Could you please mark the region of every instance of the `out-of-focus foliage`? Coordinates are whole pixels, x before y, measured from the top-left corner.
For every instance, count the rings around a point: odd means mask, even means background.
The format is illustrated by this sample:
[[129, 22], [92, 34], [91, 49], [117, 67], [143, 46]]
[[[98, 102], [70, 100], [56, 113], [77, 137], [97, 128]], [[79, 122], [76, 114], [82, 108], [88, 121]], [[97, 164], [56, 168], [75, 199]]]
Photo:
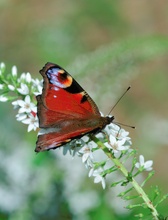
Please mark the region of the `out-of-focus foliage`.
[[[150, 183], [160, 185], [166, 192], [168, 179], [167, 172], [168, 138], [168, 128], [167, 113], [168, 105], [167, 99], [168, 87], [167, 61], [168, 43], [168, 3], [157, 1], [153, 2], [145, 1], [111, 1], [107, 0], [77, 1], [73, 0], [53, 1], [35, 1], [8, 0], [0, 2], [0, 60], [6, 63], [8, 67], [15, 64], [22, 71], [28, 71], [40, 78], [38, 72], [47, 61], [58, 63], [67, 69], [95, 99], [101, 110], [105, 113], [109, 112], [115, 101], [130, 83], [133, 89], [120, 103], [113, 112], [118, 121], [129, 124], [133, 124], [138, 128], [134, 131], [130, 131], [133, 141], [133, 146], [149, 158], [154, 160], [154, 167], [156, 174]], [[120, 198], [116, 198], [117, 192], [112, 189], [102, 190], [101, 186], [93, 184], [87, 177], [87, 172], [80, 160], [62, 155], [62, 149], [36, 155], [34, 151], [36, 139], [36, 133], [26, 133], [26, 128], [15, 120], [15, 113], [10, 104], [0, 102], [0, 219], [18, 220], [39, 219], [53, 220], [58, 219], [64, 220], [71, 219], [89, 220], [93, 219], [134, 219], [134, 214], [122, 208], [127, 205]], [[167, 207], [161, 206], [159, 211], [167, 216]]]

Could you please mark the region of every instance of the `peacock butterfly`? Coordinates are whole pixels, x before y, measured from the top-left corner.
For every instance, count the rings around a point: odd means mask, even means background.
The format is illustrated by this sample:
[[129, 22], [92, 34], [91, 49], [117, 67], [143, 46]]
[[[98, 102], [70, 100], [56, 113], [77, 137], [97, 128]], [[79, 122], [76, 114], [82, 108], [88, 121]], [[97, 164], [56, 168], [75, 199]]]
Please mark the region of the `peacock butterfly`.
[[36, 96], [37, 100], [37, 115], [39, 119], [39, 126], [41, 129], [38, 135], [38, 139], [36, 143], [35, 151], [38, 152], [57, 148], [69, 142], [73, 139], [79, 138], [89, 133], [95, 133], [103, 129], [106, 125], [111, 123], [114, 119], [114, 117], [108, 117], [110, 116], [102, 117], [97, 106], [95, 103], [87, 93], [73, 78], [67, 71], [58, 65], [49, 62], [39, 71], [43, 78], [43, 89], [41, 95]]

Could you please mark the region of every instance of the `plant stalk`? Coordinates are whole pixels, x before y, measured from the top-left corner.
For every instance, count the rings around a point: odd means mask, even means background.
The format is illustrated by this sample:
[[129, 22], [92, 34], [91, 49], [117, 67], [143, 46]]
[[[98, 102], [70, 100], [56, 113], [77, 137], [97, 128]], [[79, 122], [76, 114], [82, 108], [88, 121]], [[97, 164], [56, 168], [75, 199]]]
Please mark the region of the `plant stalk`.
[[[149, 209], [152, 215], [154, 220], [159, 220], [159, 215], [156, 209], [147, 195], [142, 188], [134, 178], [130, 178], [132, 179], [129, 181], [137, 192]], [[117, 168], [121, 171], [126, 178], [129, 177], [129, 173], [125, 167], [119, 159], [115, 158], [111, 152], [108, 149], [99, 139], [94, 136], [91, 136], [91, 139], [97, 143], [98, 145], [104, 152], [113, 162]]]

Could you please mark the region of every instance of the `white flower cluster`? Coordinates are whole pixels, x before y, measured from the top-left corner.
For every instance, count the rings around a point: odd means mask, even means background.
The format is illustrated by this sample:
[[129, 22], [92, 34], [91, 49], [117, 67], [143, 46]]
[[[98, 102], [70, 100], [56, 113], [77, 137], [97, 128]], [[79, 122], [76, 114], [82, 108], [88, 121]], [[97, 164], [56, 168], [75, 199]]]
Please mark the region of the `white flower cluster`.
[[[109, 168], [109, 163], [108, 165], [109, 160], [108, 157], [104, 157], [103, 163], [100, 159], [100, 155], [102, 155], [102, 151], [94, 141], [90, 140], [88, 136], [83, 136], [80, 140], [74, 141], [69, 144], [67, 144], [67, 146], [63, 148], [64, 154], [66, 154], [68, 150], [73, 157], [75, 153], [82, 158], [82, 161], [89, 170], [89, 172], [88, 176], [90, 177], [94, 176], [94, 183], [99, 183], [100, 181], [104, 190], [106, 186], [106, 184], [104, 172], [104, 171]], [[125, 131], [126, 130], [120, 128], [119, 126], [112, 123], [109, 126], [108, 124], [104, 130], [104, 133], [100, 132], [101, 133], [96, 134], [96, 137], [100, 139], [108, 149], [114, 156], [115, 158], [119, 158], [120, 157], [122, 153], [127, 152], [124, 154], [126, 154], [132, 151], [131, 146], [132, 145], [131, 138], [127, 135], [129, 135], [129, 132]], [[149, 171], [152, 170], [152, 166], [153, 162], [151, 161], [144, 161], [144, 157], [141, 155], [139, 159], [140, 162], [135, 163], [135, 167], [142, 171], [143, 170]], [[109, 140], [105, 141], [105, 134], [107, 134]], [[80, 145], [80, 149], [79, 147], [78, 145]]]
[[[100, 163], [100, 167], [98, 164], [99, 163], [96, 159], [96, 154], [97, 156], [96, 150], [100, 150], [95, 142], [91, 141], [89, 141], [80, 149], [79, 153], [82, 154], [82, 160], [85, 164], [87, 168], [90, 168], [89, 175], [89, 177], [93, 176], [94, 178], [94, 182], [96, 183], [101, 182], [103, 189], [106, 187], [105, 177], [103, 173], [107, 168], [108, 170], [108, 158], [105, 158], [105, 161]], [[105, 143], [103, 140], [105, 139], [105, 135], [102, 133], [98, 133], [96, 136], [104, 142], [104, 144], [114, 155], [116, 157], [120, 156], [121, 152], [125, 151], [129, 149], [131, 145], [131, 142], [130, 137], [128, 137], [129, 132], [126, 132], [124, 129], [120, 129], [120, 127], [112, 123], [109, 126], [108, 124], [104, 130], [108, 137], [108, 139]]]
[[[30, 73], [22, 73], [20, 77], [17, 76], [17, 67], [13, 65], [11, 73], [7, 79], [3, 75], [5, 68], [5, 64], [1, 62], [0, 67], [0, 91], [3, 95], [0, 95], [0, 102], [13, 101], [12, 104], [14, 108], [19, 110], [16, 116], [16, 119], [21, 122], [28, 125], [28, 131], [35, 130], [39, 127], [37, 115], [37, 110], [35, 98], [35, 95], [41, 94], [42, 90], [42, 82], [37, 79], [32, 79]], [[68, 150], [73, 157], [76, 154], [82, 158], [82, 161], [89, 170], [89, 177], [93, 176], [95, 183], [101, 182], [104, 189], [106, 185], [105, 180], [106, 175], [105, 171], [110, 168], [108, 164], [109, 159], [107, 156], [102, 160], [104, 161], [100, 160], [101, 150], [95, 142], [91, 140], [88, 136], [85, 136], [80, 139], [72, 141], [63, 148], [63, 154], [66, 154]], [[122, 154], [126, 154], [132, 151], [131, 147], [132, 143], [128, 132], [116, 125], [112, 123], [109, 125], [107, 125], [103, 132], [96, 134], [96, 137], [102, 141], [107, 148], [112, 154], [115, 158], [119, 158]], [[152, 170], [153, 161], [144, 161], [144, 158], [141, 154], [138, 162], [134, 165], [140, 171], [144, 170], [148, 171]], [[7, 95], [10, 91], [15, 93], [15, 97]], [[17, 98], [20, 97], [20, 99]]]
[[25, 99], [23, 100], [17, 100], [12, 102], [12, 106], [13, 105], [15, 109], [18, 109], [18, 115], [17, 113], [16, 118], [19, 122], [20, 121], [25, 124], [28, 124], [28, 132], [32, 130], [36, 130], [39, 127], [37, 115], [37, 108], [34, 103], [32, 103], [29, 95], [26, 95]]
[[107, 134], [109, 138], [109, 142], [104, 143], [106, 147], [110, 150], [112, 150], [115, 156], [116, 157], [120, 156], [121, 152], [129, 149], [132, 144], [131, 139], [128, 135], [129, 135], [129, 132], [125, 131], [125, 130], [120, 128], [118, 125], [112, 124], [108, 126], [106, 126], [105, 131]]
[[[42, 90], [42, 81], [32, 79], [30, 73], [22, 73], [18, 78], [17, 70], [16, 66], [13, 66], [11, 72], [12, 73], [7, 76], [9, 77], [4, 77], [5, 65], [6, 64], [2, 63], [0, 65], [0, 92], [5, 94], [0, 95], [0, 101], [3, 102], [15, 100], [15, 101], [11, 102], [14, 107], [14, 109], [18, 109], [18, 114], [16, 115], [16, 119], [21, 122], [28, 125], [28, 132], [32, 130], [36, 130], [39, 126], [38, 123], [36, 102], [35, 99], [35, 95], [41, 94]], [[8, 94], [14, 92], [15, 96], [14, 95], [12, 96]], [[18, 99], [19, 96], [22, 99]]]

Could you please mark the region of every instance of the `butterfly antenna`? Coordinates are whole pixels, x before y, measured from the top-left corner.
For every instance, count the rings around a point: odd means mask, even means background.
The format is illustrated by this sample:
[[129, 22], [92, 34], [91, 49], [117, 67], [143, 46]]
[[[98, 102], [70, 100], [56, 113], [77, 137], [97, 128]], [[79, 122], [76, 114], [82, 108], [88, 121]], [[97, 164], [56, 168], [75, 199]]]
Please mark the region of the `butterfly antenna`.
[[113, 120], [113, 124], [115, 124], [119, 126], [120, 128], [120, 124], [122, 126], [128, 127], [134, 129], [137, 127], [125, 124], [118, 122], [114, 122]]
[[[126, 90], [121, 96], [115, 104], [110, 111], [108, 115], [110, 115], [110, 114], [119, 102], [125, 95], [130, 89], [131, 87], [130, 85]], [[131, 126], [130, 125], [130, 127], [131, 127]]]
[[[126, 90], [121, 96], [115, 104], [110, 111], [108, 115], [109, 115], [119, 102], [125, 95], [130, 89], [131, 87], [130, 85]], [[113, 123], [119, 126], [119, 127], [122, 126], [128, 127], [134, 129], [137, 127], [125, 124], [118, 122], [113, 121]]]

